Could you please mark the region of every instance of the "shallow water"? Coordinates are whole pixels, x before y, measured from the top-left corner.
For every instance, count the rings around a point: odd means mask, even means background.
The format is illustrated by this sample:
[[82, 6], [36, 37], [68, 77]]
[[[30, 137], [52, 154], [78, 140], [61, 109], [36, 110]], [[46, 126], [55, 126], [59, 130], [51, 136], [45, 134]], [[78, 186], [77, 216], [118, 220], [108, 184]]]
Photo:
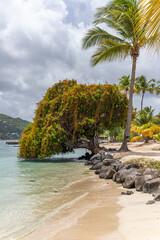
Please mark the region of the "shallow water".
[[0, 239], [17, 239], [43, 224], [50, 216], [52, 213], [52, 216], [57, 213], [65, 206], [71, 202], [84, 196], [76, 194], [73, 199], [69, 190], [71, 185], [75, 182], [83, 180], [88, 175], [82, 174], [89, 168], [83, 165], [85, 164], [76, 160], [76, 157], [80, 156], [86, 152], [86, 150], [77, 150], [74, 155], [70, 154], [62, 155], [50, 160], [44, 161], [19, 161], [17, 157], [17, 152], [18, 148], [15, 146], [6, 145], [4, 141], [0, 141]]

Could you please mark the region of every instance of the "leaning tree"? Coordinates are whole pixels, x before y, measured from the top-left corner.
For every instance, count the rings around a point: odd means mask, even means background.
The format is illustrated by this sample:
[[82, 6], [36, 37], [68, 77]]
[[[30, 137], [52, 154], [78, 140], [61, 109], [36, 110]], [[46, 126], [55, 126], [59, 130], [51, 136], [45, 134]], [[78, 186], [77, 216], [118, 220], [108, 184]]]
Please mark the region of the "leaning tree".
[[99, 147], [98, 142], [98, 134], [100, 134], [106, 129], [110, 129], [116, 126], [122, 126], [125, 124], [127, 113], [127, 109], [128, 101], [125, 94], [120, 93], [118, 87], [111, 85], [92, 85], [88, 86], [79, 84], [74, 80], [65, 80], [58, 83], [48, 89], [46, 94], [42, 100], [38, 104], [34, 120], [24, 131], [20, 140], [19, 157], [27, 159], [32, 158], [42, 158], [51, 156], [53, 154], [72, 151], [76, 148], [87, 148], [93, 152], [95, 148]]

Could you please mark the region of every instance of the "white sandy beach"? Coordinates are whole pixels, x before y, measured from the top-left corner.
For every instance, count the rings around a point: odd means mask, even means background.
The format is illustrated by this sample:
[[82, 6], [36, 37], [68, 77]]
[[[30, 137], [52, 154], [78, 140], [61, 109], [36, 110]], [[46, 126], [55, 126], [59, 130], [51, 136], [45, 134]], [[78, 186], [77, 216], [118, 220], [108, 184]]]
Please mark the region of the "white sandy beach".
[[[151, 194], [145, 194], [140, 192], [136, 192], [133, 188], [134, 194], [132, 195], [121, 195], [121, 191], [127, 191], [120, 185], [108, 180], [101, 179], [92, 172], [90, 176], [81, 182], [74, 184], [71, 188], [73, 194], [78, 191], [82, 197], [75, 201], [70, 205], [68, 205], [61, 210], [56, 217], [52, 217], [50, 220], [45, 222], [40, 228], [28, 235], [19, 239], [32, 240], [108, 240], [160, 240], [160, 202], [151, 205], [147, 205], [148, 200], [152, 200], [153, 198]], [[132, 151], [124, 155], [122, 159], [124, 161], [134, 158], [141, 157], [150, 158], [160, 160], [160, 151], [155, 149], [159, 149], [160, 144], [146, 144], [148, 145], [134, 143], [129, 145], [129, 147]], [[120, 144], [110, 144], [105, 147], [119, 147]]]

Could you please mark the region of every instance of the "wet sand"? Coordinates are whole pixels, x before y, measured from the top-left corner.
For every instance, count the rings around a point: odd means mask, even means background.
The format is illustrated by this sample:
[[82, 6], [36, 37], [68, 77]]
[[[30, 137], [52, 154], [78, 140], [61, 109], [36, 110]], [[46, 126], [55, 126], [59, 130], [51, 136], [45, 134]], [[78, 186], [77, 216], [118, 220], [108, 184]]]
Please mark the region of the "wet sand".
[[[98, 240], [115, 239], [117, 228], [118, 230], [119, 223], [117, 214], [121, 209], [120, 205], [117, 204], [118, 198], [121, 192], [121, 191], [115, 183], [110, 180], [106, 180], [98, 179], [100, 178], [92, 173], [91, 172], [91, 176], [84, 180], [80, 182], [76, 183], [71, 186], [69, 190], [72, 195], [72, 201], [70, 201], [55, 214], [46, 219], [46, 221], [42, 224], [35, 230], [31, 232], [24, 237], [19, 238], [21, 239], [26, 240]], [[120, 238], [117, 239], [121, 240]]]
[[[94, 185], [99, 185], [97, 189], [96, 189], [88, 195], [83, 204], [85, 205], [88, 200], [91, 204], [96, 201], [98, 204], [94, 209], [90, 209], [85, 215], [78, 219], [77, 223], [73, 225], [69, 228], [62, 231], [53, 238], [53, 240], [98, 240], [109, 239], [111, 240], [118, 236], [116, 232], [119, 224], [117, 214], [122, 208], [117, 204], [118, 195], [119, 196], [121, 191], [119, 190], [117, 185], [111, 181], [102, 180], [98, 179], [95, 179], [96, 184]], [[99, 181], [103, 181], [103, 185], [100, 184]], [[105, 185], [108, 183], [107, 187]]]
[[[121, 195], [121, 191], [125, 191], [122, 186], [115, 183], [110, 180], [102, 180], [92, 172], [88, 178], [72, 185], [68, 190], [71, 194], [71, 200], [55, 214], [49, 218], [35, 231], [20, 239], [31, 240], [107, 240], [160, 240], [160, 232], [159, 228], [160, 224], [160, 201], [152, 205], [146, 205], [147, 201], [153, 199], [152, 195], [134, 191], [134, 194], [129, 196]], [[136, 144], [129, 144], [131, 151], [127, 154], [125, 153], [122, 159], [124, 161], [137, 157], [151, 157], [157, 160], [160, 160], [160, 151], [156, 149], [159, 148], [160, 144], [153, 144], [143, 145], [135, 143]], [[119, 147], [119, 144], [115, 145], [108, 145], [105, 147]]]

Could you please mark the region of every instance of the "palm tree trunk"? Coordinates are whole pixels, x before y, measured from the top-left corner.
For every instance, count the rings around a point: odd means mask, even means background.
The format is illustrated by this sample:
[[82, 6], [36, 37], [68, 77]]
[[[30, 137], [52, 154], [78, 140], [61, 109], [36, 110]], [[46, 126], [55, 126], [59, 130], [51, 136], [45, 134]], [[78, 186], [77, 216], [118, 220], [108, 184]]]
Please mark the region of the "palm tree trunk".
[[123, 142], [119, 150], [120, 151], [129, 151], [127, 144], [127, 142], [130, 136], [130, 131], [132, 115], [132, 105], [133, 97], [133, 93], [135, 78], [136, 67], [137, 55], [133, 55], [132, 60], [132, 71], [131, 82], [129, 96], [129, 98], [128, 113], [127, 118], [126, 129], [125, 129]]
[[144, 94], [146, 93], [142, 92], [141, 107], [141, 112], [143, 109], [143, 104]]

